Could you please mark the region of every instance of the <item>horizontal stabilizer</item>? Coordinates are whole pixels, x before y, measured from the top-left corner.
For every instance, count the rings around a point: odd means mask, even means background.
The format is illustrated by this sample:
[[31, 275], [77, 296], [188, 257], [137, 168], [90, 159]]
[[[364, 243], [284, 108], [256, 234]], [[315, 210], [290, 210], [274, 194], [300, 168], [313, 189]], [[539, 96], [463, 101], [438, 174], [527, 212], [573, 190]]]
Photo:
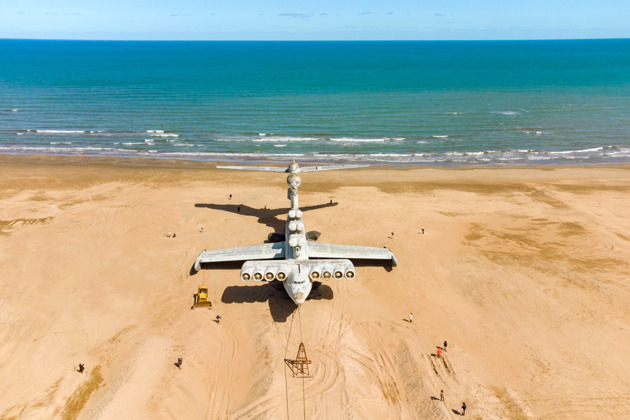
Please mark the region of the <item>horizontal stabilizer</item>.
[[[321, 166], [299, 167], [295, 170], [295, 173], [302, 172], [309, 172], [331, 170], [350, 169], [366, 167], [370, 165], [331, 165]], [[279, 167], [273, 167], [251, 166], [216, 166], [217, 169], [247, 170], [252, 171], [280, 172], [289, 172], [289, 168]]]
[[278, 172], [287, 172], [287, 169], [284, 167], [269, 167], [249, 166], [216, 166], [217, 169], [221, 169], [244, 170], [257, 171]]
[[357, 164], [353, 165], [335, 165], [321, 166], [301, 167], [300, 170], [302, 172], [306, 172], [318, 171], [331, 170], [350, 169], [366, 167], [370, 166], [368, 165], [364, 165]]

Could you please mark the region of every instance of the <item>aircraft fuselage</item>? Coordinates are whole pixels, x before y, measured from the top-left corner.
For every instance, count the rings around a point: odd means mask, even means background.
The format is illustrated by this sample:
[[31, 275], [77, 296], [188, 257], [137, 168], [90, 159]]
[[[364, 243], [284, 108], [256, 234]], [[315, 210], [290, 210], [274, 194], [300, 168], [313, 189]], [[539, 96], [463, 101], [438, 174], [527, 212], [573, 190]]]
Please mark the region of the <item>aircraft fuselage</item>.
[[[288, 186], [287, 197], [290, 201], [290, 207], [287, 217], [284, 241], [243, 247], [201, 252], [194, 265], [194, 270], [199, 271], [203, 264], [232, 261], [244, 261], [241, 268], [241, 280], [246, 281], [282, 281], [286, 291], [295, 304], [300, 305], [306, 300], [312, 288], [313, 282], [318, 280], [351, 279], [355, 277], [355, 270], [351, 259], [390, 261], [393, 267], [397, 265], [395, 256], [389, 249], [385, 248], [333, 244], [308, 241], [298, 199], [298, 188], [301, 184], [300, 167], [296, 162], [292, 162], [284, 172], [288, 173], [287, 182]], [[350, 168], [352, 166], [330, 167], [310, 167], [302, 169], [306, 171]], [[279, 168], [222, 167], [232, 169], [259, 170], [278, 171]]]

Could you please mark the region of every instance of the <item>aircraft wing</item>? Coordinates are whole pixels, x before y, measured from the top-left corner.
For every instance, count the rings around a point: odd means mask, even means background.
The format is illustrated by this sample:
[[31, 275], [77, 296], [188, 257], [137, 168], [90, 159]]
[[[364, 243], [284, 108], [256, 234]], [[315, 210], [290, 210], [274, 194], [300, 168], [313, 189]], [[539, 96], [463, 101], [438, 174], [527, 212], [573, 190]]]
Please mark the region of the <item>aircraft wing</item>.
[[196, 260], [194, 267], [196, 271], [200, 271], [202, 263], [211, 263], [241, 261], [254, 260], [281, 259], [285, 258], [285, 242], [276, 242], [244, 247], [231, 248], [209, 251], [203, 251]]
[[309, 258], [322, 258], [370, 260], [390, 260], [393, 266], [397, 266], [397, 261], [393, 253], [387, 248], [370, 247], [349, 245], [343, 245], [308, 241], [308, 254]]

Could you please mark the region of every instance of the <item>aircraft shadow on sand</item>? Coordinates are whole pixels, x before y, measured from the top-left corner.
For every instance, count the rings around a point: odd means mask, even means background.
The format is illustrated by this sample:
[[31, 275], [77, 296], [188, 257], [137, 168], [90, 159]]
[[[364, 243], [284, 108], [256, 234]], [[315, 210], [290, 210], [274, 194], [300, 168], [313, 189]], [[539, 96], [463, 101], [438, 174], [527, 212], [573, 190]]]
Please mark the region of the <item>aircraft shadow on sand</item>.
[[[258, 222], [267, 226], [273, 229], [275, 233], [284, 234], [285, 220], [277, 218], [278, 216], [285, 215], [289, 212], [290, 208], [267, 209], [267, 208], [262, 209], [256, 208], [241, 204], [224, 204], [202, 203], [196, 203], [195, 207], [207, 208], [225, 211], [246, 216], [258, 217]], [[336, 206], [340, 203], [337, 202], [333, 202], [323, 204], [301, 207], [300, 208], [301, 212]]]
[[[221, 298], [221, 302], [229, 304], [236, 303], [243, 303], [268, 302], [272, 317], [275, 322], [285, 322], [294, 312], [299, 307], [289, 297], [286, 293], [282, 283], [276, 281], [271, 283], [264, 283], [256, 285], [229, 286], [225, 289]], [[311, 290], [307, 300], [332, 300], [334, 295], [332, 288], [322, 283], [320, 286]]]

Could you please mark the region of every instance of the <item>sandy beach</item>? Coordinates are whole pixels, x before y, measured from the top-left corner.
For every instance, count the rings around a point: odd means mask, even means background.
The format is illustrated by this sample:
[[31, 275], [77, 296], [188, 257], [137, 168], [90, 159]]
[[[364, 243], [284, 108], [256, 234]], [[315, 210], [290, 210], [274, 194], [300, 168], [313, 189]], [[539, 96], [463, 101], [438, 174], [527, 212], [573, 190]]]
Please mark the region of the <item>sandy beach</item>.
[[[127, 159], [0, 156], [0, 419], [240, 419], [455, 419], [463, 401], [467, 404], [466, 419], [597, 419], [626, 417], [630, 407], [630, 222], [630, 166], [491, 168], [372, 168], [304, 174], [299, 198], [302, 207], [338, 201], [338, 205], [304, 212], [305, 229], [322, 231], [321, 242], [387, 247], [395, 253], [399, 266], [390, 270], [381, 266], [358, 266], [355, 279], [325, 282], [297, 312], [285, 292], [263, 282], [241, 282], [238, 269], [223, 267], [191, 274], [192, 263], [202, 250], [261, 244], [274, 229], [282, 229], [288, 204], [284, 174], [217, 170], [213, 164]], [[302, 341], [312, 362], [310, 379], [293, 378], [283, 359], [294, 358]], [[198, 285], [208, 284], [212, 309], [189, 309]], [[438, 359], [436, 352], [446, 339], [448, 347]]]

